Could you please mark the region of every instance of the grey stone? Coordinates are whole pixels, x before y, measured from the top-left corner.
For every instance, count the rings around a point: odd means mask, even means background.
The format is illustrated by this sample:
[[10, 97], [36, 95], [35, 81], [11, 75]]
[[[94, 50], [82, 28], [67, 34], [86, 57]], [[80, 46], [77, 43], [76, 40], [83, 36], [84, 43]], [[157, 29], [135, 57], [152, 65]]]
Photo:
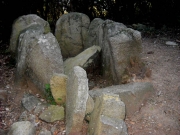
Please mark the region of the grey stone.
[[46, 109], [49, 105], [48, 103], [41, 103], [39, 104], [38, 104], [34, 110], [34, 112], [36, 115], [40, 113]]
[[104, 22], [105, 21], [99, 18], [96, 18], [92, 20], [89, 27], [88, 31], [88, 35], [86, 39], [85, 38], [85, 43], [84, 48], [86, 49], [92, 46], [93, 45], [100, 45], [102, 40], [102, 36], [100, 32], [102, 26], [101, 26]]
[[88, 28], [90, 23], [90, 20], [88, 16], [84, 14], [75, 12], [70, 12], [72, 13], [65, 14], [60, 17], [56, 23], [55, 35], [58, 41], [61, 48], [63, 58], [72, 57], [76, 56], [78, 54], [83, 51], [84, 47], [84, 41], [87, 35]]
[[140, 56], [141, 50], [142, 52], [141, 40], [141, 36], [140, 32], [134, 30], [129, 28], [120, 23], [109, 21], [107, 19], [103, 25], [102, 30], [103, 36], [103, 40], [101, 45], [102, 51], [102, 59], [103, 75], [106, 79], [114, 84], [121, 84], [123, 74], [127, 68], [131, 66], [130, 63], [130, 59], [137, 62], [137, 63], [141, 63]]
[[164, 44], [171, 46], [177, 46], [179, 45], [175, 42], [171, 41], [166, 41], [166, 43]]
[[23, 85], [25, 84], [27, 79], [34, 83], [42, 92], [46, 91], [44, 90], [45, 84], [49, 84], [50, 80], [50, 79], [54, 73], [63, 73], [64, 71], [63, 66], [63, 62], [60, 48], [58, 43], [56, 39], [53, 35], [52, 33], [44, 34], [39, 34], [39, 33], [29, 29], [24, 33], [22, 33], [19, 40], [20, 40], [18, 47], [17, 66], [16, 70], [15, 71], [15, 84], [19, 86]]
[[43, 103], [36, 97], [30, 94], [25, 94], [23, 98], [22, 99], [22, 105], [29, 111], [33, 111], [31, 110], [36, 109], [34, 108], [38, 105]]
[[16, 122], [12, 124], [9, 131], [7, 135], [35, 135], [35, 132], [36, 130], [32, 123], [28, 121], [23, 121], [19, 122]]
[[89, 125], [88, 130], [89, 135], [95, 135], [93, 134], [100, 135], [127, 135], [127, 128], [124, 121], [123, 120], [125, 117], [125, 104], [120, 100], [119, 95], [115, 94], [111, 94], [105, 93], [100, 96], [95, 98], [95, 107], [90, 117], [91, 117]]
[[98, 46], [93, 46], [85, 50], [75, 57], [71, 58], [68, 59], [64, 61], [64, 71], [67, 76], [75, 66], [79, 66], [86, 70], [91, 64], [97, 64], [97, 60], [99, 55], [100, 55], [101, 48]]
[[132, 83], [121, 85], [116, 85], [108, 87], [102, 89], [98, 89], [89, 91], [90, 96], [94, 99], [99, 96], [103, 94], [103, 93], [107, 93], [118, 94], [122, 101], [125, 103], [126, 107], [126, 115], [129, 117], [131, 117], [137, 110], [138, 112], [142, 104], [144, 104], [150, 96], [154, 93], [154, 89], [152, 84], [149, 82], [134, 82], [136, 83]]
[[22, 112], [19, 118], [19, 121], [28, 121], [28, 115], [27, 111], [23, 111], [25, 112]]
[[42, 129], [41, 129], [40, 133], [37, 135], [52, 135], [51, 132], [44, 128]]
[[38, 16], [34, 14], [28, 14], [30, 15], [25, 15], [21, 16], [15, 20], [15, 22], [13, 24], [12, 28], [12, 32], [10, 40], [10, 45], [9, 50], [13, 53], [11, 54], [15, 54], [16, 52], [18, 41], [19, 36], [21, 32], [26, 30], [33, 25], [38, 25], [43, 27], [43, 32], [46, 33], [50, 32], [50, 28], [49, 23]]
[[64, 119], [64, 108], [62, 106], [50, 105], [45, 111], [40, 114], [39, 118], [47, 122], [52, 122]]
[[78, 66], [75, 66], [72, 71], [69, 75], [68, 77], [67, 90], [66, 110], [66, 134], [69, 135], [80, 135], [82, 131], [82, 127], [84, 118], [85, 117], [86, 105], [88, 98], [88, 82], [87, 75], [85, 70]]

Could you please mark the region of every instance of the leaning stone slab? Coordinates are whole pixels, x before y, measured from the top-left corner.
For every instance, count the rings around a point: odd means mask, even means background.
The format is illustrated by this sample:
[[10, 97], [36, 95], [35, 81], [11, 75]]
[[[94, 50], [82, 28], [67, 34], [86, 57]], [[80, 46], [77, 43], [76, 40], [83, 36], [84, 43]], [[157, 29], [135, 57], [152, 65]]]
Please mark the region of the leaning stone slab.
[[47, 122], [55, 122], [55, 121], [64, 119], [64, 108], [61, 106], [54, 105], [50, 105], [45, 111], [40, 114], [39, 118]]
[[66, 75], [62, 74], [54, 74], [50, 81], [50, 84], [51, 92], [55, 101], [58, 105], [62, 105], [65, 104], [66, 100], [66, 91], [67, 81], [68, 77]]
[[115, 94], [105, 93], [100, 96], [95, 98], [95, 107], [91, 115], [90, 123], [89, 124], [88, 131], [89, 135], [127, 135], [127, 128], [125, 123], [123, 120], [125, 117], [125, 104], [120, 100], [119, 95]]
[[26, 84], [26, 80], [30, 80], [32, 82], [43, 92], [45, 92], [44, 88], [45, 84], [49, 84], [50, 80], [54, 73], [62, 73], [64, 72], [63, 63], [61, 52], [59, 45], [56, 39], [53, 35], [52, 33], [43, 34], [36, 32], [33, 31], [35, 30], [28, 29], [28, 30], [20, 35], [20, 37], [17, 52], [18, 53], [17, 58], [17, 67], [15, 73], [15, 83], [17, 86]]
[[101, 48], [98, 46], [93, 46], [85, 50], [75, 57], [71, 58], [68, 59], [64, 61], [64, 71], [67, 76], [75, 66], [79, 66], [86, 70], [92, 63], [97, 64], [97, 60], [99, 55], [100, 55]]
[[116, 85], [108, 87], [102, 89], [98, 89], [89, 91], [89, 93], [94, 100], [97, 96], [98, 97], [104, 93], [107, 93], [118, 94], [122, 101], [125, 103], [126, 107], [126, 114], [129, 118], [130, 117], [137, 111], [139, 111], [139, 109], [143, 103], [145, 103], [150, 96], [154, 93], [154, 89], [152, 84], [149, 82], [134, 82], [136, 83], [131, 83], [123, 85]]
[[35, 127], [31, 122], [27, 121], [22, 121], [20, 122], [16, 122], [12, 125], [11, 126], [9, 131], [7, 135], [35, 135], [36, 130]]
[[31, 25], [39, 25], [43, 27], [43, 32], [46, 33], [50, 32], [50, 28], [49, 23], [38, 16], [34, 14], [28, 14], [30, 15], [25, 15], [21, 16], [15, 20], [15, 22], [13, 24], [12, 28], [12, 32], [10, 40], [10, 45], [9, 49], [14, 55], [16, 52], [18, 41], [18, 37], [19, 39], [20, 33], [21, 33], [29, 28], [33, 26]]
[[88, 82], [87, 75], [85, 70], [78, 66], [75, 66], [72, 71], [69, 75], [68, 77], [67, 90], [66, 110], [66, 134], [69, 135], [81, 135], [82, 133], [83, 120], [84, 120], [86, 109], [86, 103], [88, 99]]
[[83, 51], [84, 47], [84, 41], [87, 35], [88, 28], [90, 23], [90, 20], [88, 16], [84, 14], [75, 12], [70, 12], [72, 13], [65, 14], [61, 16], [58, 20], [56, 24], [55, 35], [58, 41], [62, 51], [63, 58], [73, 57]]

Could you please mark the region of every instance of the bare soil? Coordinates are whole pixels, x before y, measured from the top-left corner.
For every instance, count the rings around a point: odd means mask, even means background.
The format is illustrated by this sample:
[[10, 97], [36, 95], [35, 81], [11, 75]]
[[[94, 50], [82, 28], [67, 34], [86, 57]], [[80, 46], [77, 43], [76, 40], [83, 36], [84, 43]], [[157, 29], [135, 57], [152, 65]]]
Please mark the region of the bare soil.
[[[146, 66], [150, 68], [152, 72], [151, 76], [148, 80], [152, 83], [156, 92], [153, 96], [149, 97], [148, 101], [144, 104], [142, 104], [142, 108], [132, 116], [125, 119], [128, 129], [128, 134], [131, 135], [180, 135], [180, 50], [178, 46], [169, 46], [165, 45], [165, 40], [162, 38], [165, 38], [170, 41], [174, 41], [178, 38], [167, 37], [143, 38], [142, 41], [143, 51], [142, 55], [142, 59]], [[41, 96], [36, 94], [40, 94], [36, 88], [31, 84], [24, 88], [18, 88], [14, 86], [14, 76], [15, 66], [11, 65], [11, 59], [9, 54], [5, 53], [0, 53], [0, 90], [7, 90], [8, 94], [6, 98], [6, 102], [2, 101], [0, 107], [0, 130], [8, 130], [11, 125], [18, 120], [22, 112], [25, 111], [21, 104], [21, 99], [25, 93], [31, 93], [38, 96], [39, 100], [46, 100]], [[42, 127], [52, 131], [54, 135], [63, 135], [65, 132], [65, 120], [56, 122], [49, 124], [41, 120], [36, 117], [37, 127], [37, 134]], [[103, 81], [96, 78], [95, 79], [97, 82], [96, 87], [103, 85]], [[84, 134], [86, 134], [87, 127], [87, 123], [84, 123]], [[135, 80], [138, 81], [148, 81], [146, 80]], [[28, 113], [31, 114], [31, 112]]]

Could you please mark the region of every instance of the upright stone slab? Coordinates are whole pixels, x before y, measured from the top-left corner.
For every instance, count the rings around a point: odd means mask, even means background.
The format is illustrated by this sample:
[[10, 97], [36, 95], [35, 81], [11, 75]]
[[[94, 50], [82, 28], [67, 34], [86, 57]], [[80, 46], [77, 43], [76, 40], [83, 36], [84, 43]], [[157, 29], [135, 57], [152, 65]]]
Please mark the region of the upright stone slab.
[[102, 41], [102, 36], [100, 30], [102, 30], [102, 26], [101, 26], [104, 22], [105, 21], [99, 18], [96, 18], [92, 20], [89, 26], [88, 33], [88, 35], [86, 39], [85, 40], [85, 45], [84, 47], [85, 49], [90, 47], [94, 45], [100, 46]]
[[66, 113], [66, 135], [81, 135], [82, 133], [82, 129], [83, 121], [85, 116], [86, 108], [86, 103], [88, 99], [88, 82], [87, 75], [85, 70], [78, 66], [75, 66], [70, 74], [69, 73], [67, 87]]
[[106, 20], [102, 29], [103, 31], [103, 41], [101, 45], [102, 49], [102, 57], [103, 73], [104, 77], [109, 79], [113, 81], [113, 84], [120, 84], [122, 80], [121, 81], [124, 71], [125, 73], [125, 69], [130, 67], [130, 60], [137, 61], [135, 62], [140, 63], [140, 54], [142, 50], [141, 43], [141, 36], [140, 32], [134, 30], [126, 27], [123, 24]]
[[[141, 44], [141, 36], [140, 32], [134, 30], [126, 27], [124, 24], [116, 22], [110, 20], [106, 20], [104, 21], [98, 18], [96, 18], [91, 22], [88, 33], [88, 36], [85, 43], [85, 47], [88, 47], [94, 45], [98, 45], [101, 47], [102, 51], [102, 69], [104, 78], [109, 82], [113, 84], [121, 84], [123, 75], [126, 70], [126, 68], [130, 68], [131, 64], [131, 61], [141, 64], [140, 55], [142, 49]], [[93, 43], [92, 45], [90, 44]]]
[[55, 35], [58, 41], [62, 51], [63, 58], [73, 57], [83, 51], [84, 47], [84, 41], [87, 35], [88, 28], [90, 23], [90, 20], [88, 16], [84, 14], [75, 12], [70, 12], [72, 13], [65, 14], [61, 16], [58, 20], [56, 24]]
[[50, 32], [50, 28], [49, 23], [38, 16], [34, 14], [28, 14], [30, 15], [25, 15], [21, 16], [15, 20], [15, 22], [13, 23], [11, 36], [10, 41], [10, 45], [9, 49], [13, 55], [14, 53], [15, 55], [18, 43], [18, 39], [20, 34], [21, 33], [26, 30], [33, 25], [39, 25], [43, 27], [44, 29], [44, 33], [46, 33]]
[[119, 95], [114, 94], [110, 94], [106, 93], [107, 94], [103, 94], [95, 99], [95, 107], [91, 115], [90, 123], [89, 124], [88, 131], [89, 135], [127, 135], [127, 128], [125, 123], [123, 120], [125, 117], [125, 104], [120, 100]]
[[28, 29], [28, 30], [20, 35], [20, 37], [17, 52], [17, 65], [15, 73], [15, 82], [17, 85], [21, 85], [25, 84], [27, 79], [28, 79], [34, 83], [38, 88], [44, 92], [45, 84], [49, 84], [50, 80], [54, 73], [62, 73], [64, 72], [63, 63], [61, 52], [59, 45], [56, 39], [53, 35], [52, 33], [42, 34], [37, 31], [31, 30], [33, 29]]
[[50, 81], [51, 92], [53, 96], [56, 103], [60, 105], [64, 105], [66, 101], [66, 95], [67, 87], [66, 89], [67, 85], [67, 81], [68, 77], [66, 75], [62, 74], [54, 74]]

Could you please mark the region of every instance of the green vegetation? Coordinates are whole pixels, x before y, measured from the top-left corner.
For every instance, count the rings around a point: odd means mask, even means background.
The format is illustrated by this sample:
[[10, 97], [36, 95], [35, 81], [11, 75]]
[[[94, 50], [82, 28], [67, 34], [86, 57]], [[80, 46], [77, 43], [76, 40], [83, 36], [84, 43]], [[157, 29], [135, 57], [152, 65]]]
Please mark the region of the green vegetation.
[[45, 96], [48, 103], [52, 105], [56, 105], [56, 103], [52, 95], [51, 91], [50, 84], [46, 84], [45, 87]]

